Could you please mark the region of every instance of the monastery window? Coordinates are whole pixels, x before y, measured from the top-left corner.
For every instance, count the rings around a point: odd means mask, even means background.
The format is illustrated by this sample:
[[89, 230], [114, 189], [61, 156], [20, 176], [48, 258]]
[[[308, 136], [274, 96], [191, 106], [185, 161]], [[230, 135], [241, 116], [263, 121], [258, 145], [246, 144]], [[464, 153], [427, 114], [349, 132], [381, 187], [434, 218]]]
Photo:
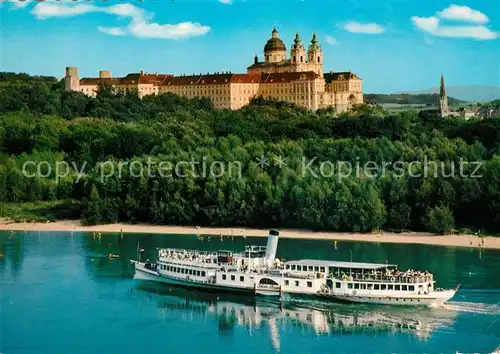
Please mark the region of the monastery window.
[[302, 64], [303, 60], [303, 56], [300, 57], [300, 61]]
[[335, 285], [335, 287], [338, 288], [336, 289], [341, 288], [341, 283], [340, 282], [336, 282]]
[[223, 274], [222, 277], [223, 280], [226, 280], [227, 277], [226, 274]]
[[317, 62], [320, 63], [321, 61], [320, 56], [317, 57]]
[[307, 287], [313, 288], [312, 287], [312, 282], [311, 281], [307, 281]]

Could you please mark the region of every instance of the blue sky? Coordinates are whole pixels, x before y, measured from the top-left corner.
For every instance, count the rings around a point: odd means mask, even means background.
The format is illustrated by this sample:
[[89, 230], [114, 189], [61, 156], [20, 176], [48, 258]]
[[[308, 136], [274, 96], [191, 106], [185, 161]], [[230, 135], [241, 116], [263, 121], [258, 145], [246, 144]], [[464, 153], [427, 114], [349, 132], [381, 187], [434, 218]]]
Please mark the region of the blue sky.
[[447, 85], [500, 85], [500, 4], [498, 0], [451, 1], [433, 0], [216, 0], [208, 1], [195, 0], [91, 1], [48, 0], [40, 4], [29, 0], [22, 4], [17, 0], [4, 0], [10, 2], [1, 4], [1, 58], [2, 70], [63, 77], [65, 66], [79, 66], [80, 76], [96, 76], [98, 70], [110, 70], [116, 76], [139, 71], [179, 74], [202, 73], [220, 71], [244, 72], [256, 53], [262, 58], [263, 47], [275, 24], [288, 49], [292, 43], [295, 31], [299, 31], [304, 42], [309, 43], [313, 30], [317, 33], [324, 52], [325, 71], [340, 71], [351, 70], [364, 78], [364, 92], [392, 92], [404, 90], [423, 89], [438, 85], [441, 72], [445, 75]]

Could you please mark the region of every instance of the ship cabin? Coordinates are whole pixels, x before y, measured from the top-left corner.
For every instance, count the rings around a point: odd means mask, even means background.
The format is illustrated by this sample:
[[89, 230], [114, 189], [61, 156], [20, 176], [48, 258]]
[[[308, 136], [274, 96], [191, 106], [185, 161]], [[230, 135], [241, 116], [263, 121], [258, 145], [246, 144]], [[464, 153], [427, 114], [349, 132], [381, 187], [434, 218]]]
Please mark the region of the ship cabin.
[[410, 295], [411, 294], [427, 294], [434, 290], [434, 283], [432, 274], [425, 271], [417, 271], [413, 270], [399, 271], [396, 265], [386, 264], [350, 262], [318, 261], [302, 260], [304, 261], [290, 262], [285, 265], [285, 272], [289, 269], [290, 272], [302, 274], [315, 274], [317, 271], [321, 275], [325, 274], [326, 280], [326, 286], [322, 291], [338, 294], [370, 294], [391, 295], [395, 293]]
[[265, 246], [261, 246], [250, 245], [246, 246], [245, 245], [244, 256], [246, 258], [261, 258], [265, 257], [267, 249]]

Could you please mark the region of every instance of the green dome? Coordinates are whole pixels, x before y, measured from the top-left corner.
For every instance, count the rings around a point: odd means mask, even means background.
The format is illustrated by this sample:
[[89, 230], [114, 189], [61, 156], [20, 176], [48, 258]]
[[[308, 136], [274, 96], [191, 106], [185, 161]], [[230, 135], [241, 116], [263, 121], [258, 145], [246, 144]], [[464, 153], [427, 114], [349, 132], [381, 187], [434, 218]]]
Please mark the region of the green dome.
[[264, 52], [275, 51], [286, 51], [286, 47], [282, 40], [278, 38], [272, 38], [268, 40], [264, 48]]

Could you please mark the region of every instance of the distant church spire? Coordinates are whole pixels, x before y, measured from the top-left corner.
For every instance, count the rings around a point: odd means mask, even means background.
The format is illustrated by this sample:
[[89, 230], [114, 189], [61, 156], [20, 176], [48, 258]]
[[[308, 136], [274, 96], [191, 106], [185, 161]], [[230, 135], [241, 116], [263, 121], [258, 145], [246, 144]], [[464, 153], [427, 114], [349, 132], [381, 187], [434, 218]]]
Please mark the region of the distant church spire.
[[445, 85], [444, 78], [443, 74], [441, 74], [440, 88], [439, 105], [439, 112], [442, 118], [448, 115], [449, 115], [450, 111], [449, 110], [448, 101], [448, 97], [447, 97]]
[[444, 78], [443, 74], [441, 74], [440, 90], [440, 94], [441, 98], [445, 97], [446, 96], [446, 92]]

